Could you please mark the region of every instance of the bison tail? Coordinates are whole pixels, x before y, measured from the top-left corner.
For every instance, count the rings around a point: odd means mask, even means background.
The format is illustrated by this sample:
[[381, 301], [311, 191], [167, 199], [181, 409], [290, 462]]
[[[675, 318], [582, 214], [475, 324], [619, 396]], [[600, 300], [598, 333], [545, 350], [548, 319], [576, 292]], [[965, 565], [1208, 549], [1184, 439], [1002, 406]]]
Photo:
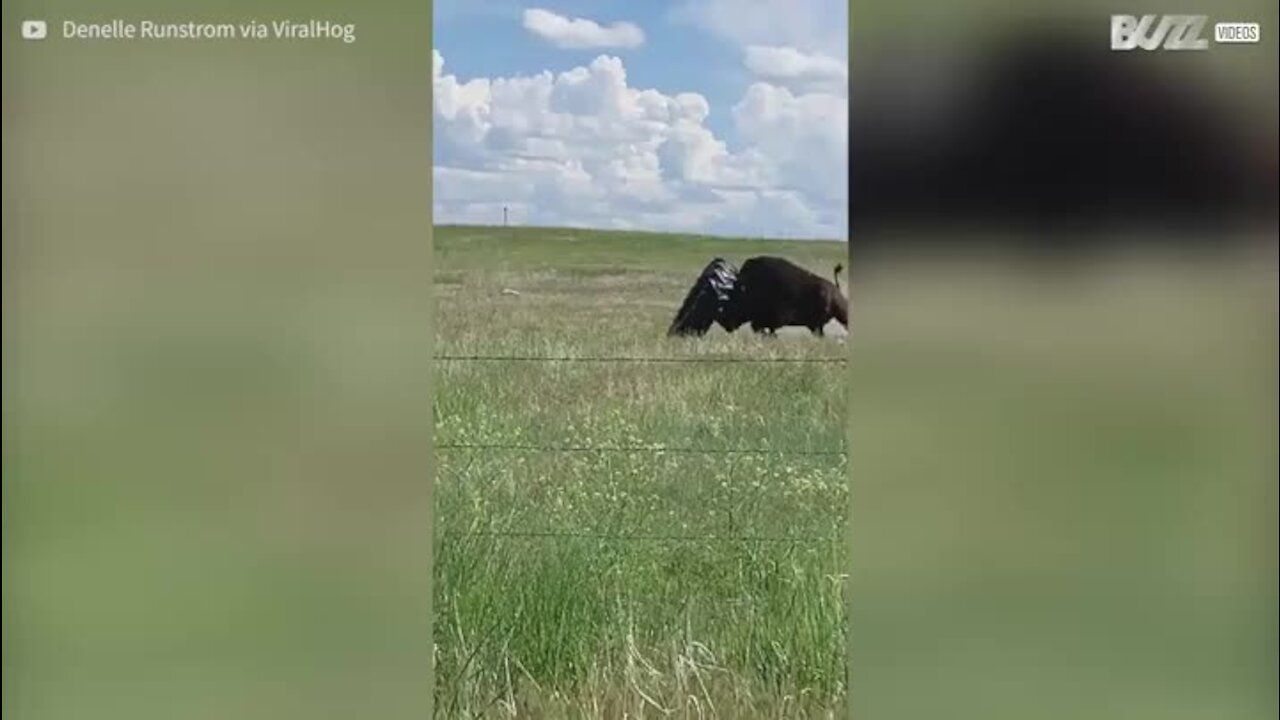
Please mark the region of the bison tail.
[[840, 284], [839, 279], [840, 274], [844, 268], [842, 263], [837, 263], [835, 266], [833, 275], [834, 277], [836, 287], [839, 288]]

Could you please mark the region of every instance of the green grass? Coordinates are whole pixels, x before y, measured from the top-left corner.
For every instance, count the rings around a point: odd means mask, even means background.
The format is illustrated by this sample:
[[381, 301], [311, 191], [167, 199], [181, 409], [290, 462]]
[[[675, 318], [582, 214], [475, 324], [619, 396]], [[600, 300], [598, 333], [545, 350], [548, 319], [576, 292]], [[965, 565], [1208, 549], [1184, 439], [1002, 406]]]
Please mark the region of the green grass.
[[[437, 364], [435, 407], [438, 468], [436, 480], [435, 623], [438, 714], [466, 717], [822, 717], [840, 713], [845, 692], [844, 515], [847, 493], [845, 365], [840, 363], [465, 362]], [[777, 242], [566, 230], [441, 227], [436, 232], [437, 352], [444, 355], [842, 359], [847, 348], [840, 339], [793, 335], [773, 340], [715, 330], [702, 340], [668, 340], [664, 331], [689, 284], [708, 260], [718, 254], [738, 263], [753, 254], [782, 253], [826, 275], [845, 255], [844, 244]], [[616, 449], [603, 453], [473, 449], [474, 444]], [[692, 453], [691, 449], [766, 451], [754, 453]]]

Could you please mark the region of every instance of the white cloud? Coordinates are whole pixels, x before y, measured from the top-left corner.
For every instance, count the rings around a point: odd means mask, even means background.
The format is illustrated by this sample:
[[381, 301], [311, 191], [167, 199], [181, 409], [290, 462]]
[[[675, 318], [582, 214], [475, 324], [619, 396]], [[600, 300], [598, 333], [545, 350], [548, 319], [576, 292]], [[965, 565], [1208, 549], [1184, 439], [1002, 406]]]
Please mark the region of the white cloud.
[[435, 146], [435, 210], [438, 221], [499, 223], [506, 205], [513, 223], [640, 228], [759, 236], [844, 237], [845, 219], [847, 101], [840, 95], [799, 91], [762, 81], [752, 85], [730, 113], [737, 141], [733, 149], [705, 123], [713, 111], [705, 97], [695, 93], [669, 94], [630, 86], [623, 61], [603, 54], [586, 65], [557, 73], [461, 80], [446, 72], [444, 58], [436, 51], [433, 64]]
[[826, 93], [840, 95], [847, 95], [847, 64], [842, 60], [819, 53], [805, 53], [791, 47], [751, 45], [745, 49], [744, 64], [751, 73], [762, 80], [788, 87], [794, 91]]
[[578, 18], [569, 18], [541, 8], [529, 8], [523, 12], [523, 27], [540, 38], [560, 48], [569, 49], [633, 48], [643, 45], [645, 38], [642, 29], [633, 23], [622, 21], [615, 22], [608, 26], [603, 26], [593, 20]]
[[788, 187], [803, 189], [809, 196], [843, 203], [846, 196], [848, 106], [845, 97], [816, 93], [797, 95], [783, 87], [758, 82], [753, 84], [732, 111], [738, 133], [746, 143], [767, 158]]
[[848, 0], [683, 0], [671, 13], [674, 20], [695, 25], [722, 39], [743, 47], [752, 45], [794, 47], [806, 52], [817, 52], [838, 58], [846, 58], [848, 53]]

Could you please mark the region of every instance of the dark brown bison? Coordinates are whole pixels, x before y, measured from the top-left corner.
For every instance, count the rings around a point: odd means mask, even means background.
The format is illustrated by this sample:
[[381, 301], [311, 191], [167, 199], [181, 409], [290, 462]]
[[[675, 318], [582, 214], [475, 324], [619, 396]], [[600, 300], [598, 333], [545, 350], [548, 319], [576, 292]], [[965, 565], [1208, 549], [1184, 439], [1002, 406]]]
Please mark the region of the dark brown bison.
[[775, 334], [778, 328], [789, 326], [807, 327], [814, 335], [823, 336], [825, 325], [833, 319], [848, 328], [848, 303], [838, 285], [842, 264], [837, 264], [834, 272], [835, 282], [829, 281], [783, 258], [760, 256], [746, 260], [739, 271], [722, 258], [716, 258], [704, 269], [687, 294], [668, 331], [668, 335], [703, 335], [714, 321], [731, 333], [746, 323], [757, 333]]

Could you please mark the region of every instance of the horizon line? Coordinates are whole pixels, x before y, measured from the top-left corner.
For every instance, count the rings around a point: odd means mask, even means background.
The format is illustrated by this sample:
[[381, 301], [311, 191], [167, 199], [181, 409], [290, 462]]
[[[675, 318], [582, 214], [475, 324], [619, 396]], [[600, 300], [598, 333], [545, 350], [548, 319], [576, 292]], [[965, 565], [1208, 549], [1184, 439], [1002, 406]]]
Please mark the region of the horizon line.
[[433, 229], [449, 227], [464, 228], [479, 228], [503, 230], [529, 229], [586, 232], [623, 233], [651, 235], [683, 236], [694, 239], [731, 240], [760, 242], [765, 241], [778, 242], [837, 243], [848, 244], [848, 238], [794, 237], [732, 235], [701, 232], [684, 232], [672, 230], [656, 230], [591, 227], [560, 225], [510, 225], [458, 222], [432, 222]]

